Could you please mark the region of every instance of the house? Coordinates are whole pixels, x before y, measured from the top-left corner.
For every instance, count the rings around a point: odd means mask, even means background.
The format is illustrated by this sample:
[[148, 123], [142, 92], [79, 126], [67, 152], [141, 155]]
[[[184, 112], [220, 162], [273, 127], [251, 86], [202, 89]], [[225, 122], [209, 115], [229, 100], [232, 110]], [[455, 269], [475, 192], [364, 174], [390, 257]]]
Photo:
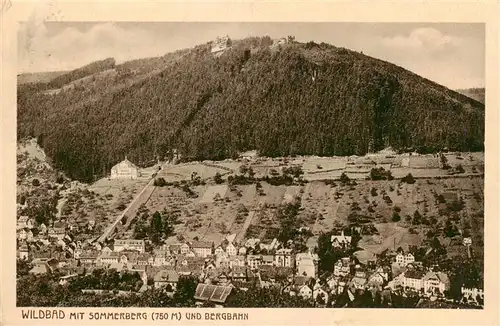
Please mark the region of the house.
[[184, 255], [190, 251], [191, 251], [191, 249], [188, 243], [184, 243], [180, 245], [179, 249], [179, 253], [183, 255]]
[[204, 258], [209, 256], [212, 255], [213, 244], [209, 242], [199, 241], [195, 241], [191, 244], [191, 248], [194, 253], [199, 257], [204, 257]]
[[234, 245], [233, 243], [230, 243], [226, 246], [225, 251], [229, 256], [234, 256], [238, 254], [238, 250]]
[[20, 240], [26, 240], [27, 238], [27, 231], [25, 229], [21, 229], [21, 230], [17, 232], [17, 238]]
[[275, 46], [284, 45], [288, 43], [288, 42], [286, 38], [281, 38], [273, 40], [273, 46]]
[[235, 256], [230, 256], [229, 259], [229, 266], [230, 268], [237, 267], [241, 267], [245, 266], [245, 258], [246, 257], [237, 255]]
[[259, 246], [260, 240], [261, 239], [255, 238], [250, 238], [245, 242], [244, 246], [247, 248], [251, 248], [255, 249], [258, 244]]
[[350, 263], [351, 265], [350, 259], [349, 257], [345, 257], [340, 259], [335, 263], [334, 268], [334, 275], [339, 277], [343, 277], [349, 274], [350, 274]]
[[468, 302], [473, 302], [478, 303], [478, 297], [483, 300], [484, 300], [484, 293], [483, 289], [473, 288], [468, 288], [462, 287], [461, 289], [462, 297], [468, 300]]
[[379, 266], [375, 269], [375, 273], [381, 274], [380, 275], [383, 277], [385, 282], [389, 281], [389, 279], [391, 268], [387, 266]]
[[354, 269], [354, 276], [356, 277], [365, 278], [366, 276], [366, 271], [358, 264], [357, 264]]
[[23, 229], [27, 228], [28, 217], [26, 216], [21, 216], [17, 221], [16, 227], [19, 231], [19, 229]]
[[185, 257], [191, 257], [189, 258], [197, 257], [197, 256], [194, 251], [191, 250], [189, 251], [186, 253], [185, 252]]
[[386, 281], [386, 279], [383, 274], [382, 274], [378, 272], [373, 272], [368, 278], [368, 283], [367, 285], [371, 287], [378, 288], [382, 286], [383, 286]]
[[217, 268], [216, 263], [215, 265], [213, 261], [208, 261], [205, 266], [206, 271], [207, 270], [211, 270]]
[[124, 239], [118, 239], [114, 241], [114, 251], [116, 252], [120, 252], [126, 250], [130, 250], [137, 251], [141, 253], [145, 253], [145, 244], [144, 240]]
[[166, 287], [170, 287], [172, 291], [175, 291], [179, 280], [179, 275], [175, 270], [171, 269], [163, 269], [159, 271], [155, 274], [154, 280], [154, 284], [155, 288]]
[[318, 270], [318, 261], [319, 259], [317, 254], [313, 254], [309, 252], [305, 253], [298, 253], [295, 258], [297, 271], [297, 275], [312, 277], [316, 277]]
[[243, 246], [239, 248], [238, 251], [238, 255], [245, 256], [247, 252], [247, 248]]
[[224, 286], [214, 285], [199, 283], [196, 288], [194, 298], [197, 302], [199, 306], [200, 305], [206, 302], [214, 303], [218, 307], [223, 307], [233, 288], [232, 286]]
[[130, 251], [126, 251], [128, 252], [121, 252], [119, 258], [119, 262], [123, 263], [124, 264], [131, 264], [135, 265], [138, 264], [138, 260], [139, 254], [136, 252]]
[[176, 244], [172, 244], [167, 247], [163, 246], [166, 248], [162, 248], [162, 250], [169, 251], [171, 255], [179, 254], [181, 253], [180, 249], [182, 244], [178, 243], [174, 243]]
[[472, 239], [469, 237], [464, 237], [463, 240], [463, 244], [464, 246], [468, 246], [472, 245]]
[[273, 266], [274, 264], [274, 256], [272, 255], [264, 255], [260, 256], [262, 257], [261, 265], [269, 266]]
[[120, 259], [120, 254], [117, 252], [103, 252], [99, 260], [101, 264], [109, 264], [118, 263]]
[[92, 245], [94, 245], [95, 250], [100, 251], [102, 251], [102, 247], [103, 248], [101, 244], [98, 242], [96, 242]]
[[215, 263], [216, 267], [220, 268], [221, 267], [227, 267], [227, 269], [230, 265], [230, 257], [226, 255], [218, 255], [220, 256], [216, 256]]
[[42, 222], [39, 226], [39, 233], [43, 235], [47, 233], [47, 226], [43, 223]]
[[66, 241], [65, 243], [62, 239], [58, 239], [56, 243], [57, 246], [62, 248], [64, 250], [66, 247]]
[[284, 267], [293, 267], [295, 264], [294, 257], [292, 253], [292, 249], [286, 249], [282, 248], [282, 249], [277, 250], [274, 257], [274, 264], [275, 266]]
[[312, 295], [315, 301], [319, 301], [320, 300], [324, 303], [326, 304], [328, 302], [329, 296], [328, 292], [323, 288], [319, 282], [316, 282], [314, 286], [313, 287], [313, 291]]
[[214, 254], [217, 256], [225, 255], [226, 253], [224, 249], [223, 249], [221, 245], [220, 245], [216, 247], [214, 251]]
[[424, 273], [422, 270], [416, 269], [414, 270], [407, 270], [398, 277], [394, 279], [398, 281], [397, 283], [396, 281], [396, 285], [400, 285], [406, 288], [412, 289], [416, 291], [419, 291], [424, 288], [423, 281]]
[[127, 159], [127, 157], [125, 157], [125, 159], [112, 167], [111, 170], [111, 179], [136, 179], [141, 176], [141, 174], [138, 167]]
[[250, 268], [254, 270], [258, 268], [258, 266], [262, 264], [262, 257], [259, 255], [249, 255], [245, 258], [247, 258], [247, 264]]
[[280, 244], [278, 240], [275, 237], [271, 242], [265, 243], [259, 243], [259, 248], [262, 250], [268, 250], [268, 251], [276, 249], [279, 245]]
[[77, 278], [78, 276], [77, 272], [72, 274], [70, 274], [63, 276], [62, 275], [59, 279], [59, 285], [63, 286], [67, 284], [69, 279]]
[[29, 271], [30, 274], [32, 274], [36, 275], [52, 273], [52, 269], [47, 262], [40, 262], [35, 264], [34, 264], [33, 268], [30, 270]]
[[331, 238], [331, 242], [333, 247], [340, 248], [345, 248], [349, 246], [350, 246], [352, 238], [351, 236], [346, 236], [345, 237], [344, 232], [342, 229], [341, 234], [342, 235], [332, 235]]
[[398, 253], [396, 256], [396, 264], [403, 267], [407, 266], [407, 265], [412, 263], [416, 261], [415, 260], [414, 256], [410, 253], [405, 254], [403, 253]]
[[247, 268], [243, 266], [237, 266], [232, 268], [228, 275], [231, 280], [244, 281], [248, 280], [247, 279]]
[[217, 275], [213, 280], [219, 285], [221, 285], [225, 286], [230, 284], [229, 272], [222, 270]]
[[170, 255], [165, 251], [158, 251], [154, 256], [153, 261], [153, 265], [156, 266], [174, 266], [175, 264], [175, 258], [171, 255]]
[[356, 289], [364, 289], [367, 282], [367, 279], [363, 277], [355, 276], [354, 276], [349, 283], [349, 286], [351, 286], [355, 288]]
[[23, 260], [27, 260], [29, 255], [29, 249], [27, 245], [25, 244], [24, 244], [20, 246], [18, 250], [19, 259]]
[[449, 290], [450, 286], [450, 281], [448, 275], [442, 272], [437, 272], [429, 271], [424, 275], [423, 280], [423, 285], [424, 293], [433, 294], [444, 294], [444, 290]]
[[305, 299], [311, 299], [312, 297], [312, 290], [310, 286], [306, 284], [303, 285], [298, 287], [297, 291], [298, 295]]
[[112, 252], [112, 250], [107, 246], [106, 246], [100, 250], [104, 253], [105, 252]]
[[[311, 279], [311, 278], [303, 276], [298, 276], [293, 279], [293, 287], [294, 291], [290, 294], [293, 294], [293, 292], [298, 293], [300, 290], [304, 285], [308, 285]], [[310, 287], [311, 293], [312, 296], [312, 290]]]
[[81, 252], [79, 255], [79, 261], [83, 264], [93, 265], [96, 264], [98, 257], [98, 252], [94, 251], [84, 251], [86, 252]]

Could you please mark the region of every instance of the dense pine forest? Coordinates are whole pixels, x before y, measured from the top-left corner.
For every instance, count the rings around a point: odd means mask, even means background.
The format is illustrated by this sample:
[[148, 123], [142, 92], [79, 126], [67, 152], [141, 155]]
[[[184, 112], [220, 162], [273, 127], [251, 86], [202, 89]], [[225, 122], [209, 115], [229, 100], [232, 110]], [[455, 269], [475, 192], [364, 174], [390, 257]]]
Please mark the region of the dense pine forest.
[[186, 160], [221, 159], [232, 157], [241, 151], [255, 149], [267, 156], [304, 155], [361, 155], [390, 146], [398, 150], [416, 150], [422, 152], [434, 152], [444, 150], [483, 151], [484, 133], [484, 104], [423, 78], [400, 67], [356, 52], [326, 44], [292, 42], [274, 47], [269, 37], [238, 40], [219, 57], [210, 53], [210, 43], [168, 54], [162, 57], [138, 60], [118, 65], [111, 58], [59, 76], [49, 82], [24, 84], [18, 87], [18, 138], [36, 137], [55, 166], [74, 179], [90, 181], [107, 173], [111, 167], [125, 156], [142, 166], [166, 155], [170, 149], [176, 148]]

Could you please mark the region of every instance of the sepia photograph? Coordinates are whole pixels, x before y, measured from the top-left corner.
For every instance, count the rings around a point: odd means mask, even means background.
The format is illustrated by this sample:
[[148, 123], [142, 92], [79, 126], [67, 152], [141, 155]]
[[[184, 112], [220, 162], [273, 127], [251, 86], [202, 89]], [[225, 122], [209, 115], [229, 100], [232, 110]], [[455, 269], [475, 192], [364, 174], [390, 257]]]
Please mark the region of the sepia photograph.
[[[489, 292], [484, 286], [485, 60], [485, 23], [238, 22], [22, 22], [17, 33], [17, 138], [16, 307], [43, 307], [404, 308], [451, 309], [482, 309]], [[41, 311], [22, 310], [33, 319]]]

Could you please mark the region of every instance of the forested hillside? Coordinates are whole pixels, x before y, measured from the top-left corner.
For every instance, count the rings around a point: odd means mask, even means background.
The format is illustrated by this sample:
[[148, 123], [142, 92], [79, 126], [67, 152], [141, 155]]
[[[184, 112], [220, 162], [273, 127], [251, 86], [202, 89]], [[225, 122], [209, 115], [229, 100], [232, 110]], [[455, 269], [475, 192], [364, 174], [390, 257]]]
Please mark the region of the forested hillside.
[[80, 73], [62, 75], [47, 84], [23, 85], [18, 89], [18, 138], [35, 136], [54, 163], [71, 177], [85, 181], [108, 172], [110, 167], [126, 155], [137, 164], [146, 164], [175, 147], [187, 159], [224, 159], [244, 150], [257, 149], [261, 155], [278, 156], [298, 154], [331, 155], [363, 154], [390, 146], [398, 150], [413, 149], [428, 152], [443, 150], [482, 150], [484, 138], [484, 105], [472, 99], [425, 79], [394, 65], [356, 52], [322, 43], [294, 43], [272, 48], [269, 37], [247, 39], [233, 43], [233, 47], [218, 57], [211, 54], [209, 43], [161, 57], [119, 65], [113, 68], [116, 73], [93, 79], [76, 88], [50, 95], [41, 92], [75, 79]]

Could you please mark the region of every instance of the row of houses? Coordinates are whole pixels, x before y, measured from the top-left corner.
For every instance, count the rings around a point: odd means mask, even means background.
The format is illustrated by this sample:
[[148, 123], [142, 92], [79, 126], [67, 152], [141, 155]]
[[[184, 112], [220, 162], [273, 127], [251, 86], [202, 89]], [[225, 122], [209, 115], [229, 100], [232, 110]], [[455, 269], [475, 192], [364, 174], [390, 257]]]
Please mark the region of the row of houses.
[[26, 216], [21, 216], [17, 221], [16, 228], [17, 230], [16, 234], [18, 240], [31, 242], [40, 239], [48, 238], [51, 239], [62, 239], [70, 233], [69, 231], [73, 231], [79, 229], [92, 230], [95, 226], [95, 220], [90, 220], [83, 225], [74, 225], [70, 223], [65, 223], [61, 221], [57, 221], [52, 224], [52, 226], [46, 226], [43, 222], [39, 226], [35, 226], [35, 220]]

